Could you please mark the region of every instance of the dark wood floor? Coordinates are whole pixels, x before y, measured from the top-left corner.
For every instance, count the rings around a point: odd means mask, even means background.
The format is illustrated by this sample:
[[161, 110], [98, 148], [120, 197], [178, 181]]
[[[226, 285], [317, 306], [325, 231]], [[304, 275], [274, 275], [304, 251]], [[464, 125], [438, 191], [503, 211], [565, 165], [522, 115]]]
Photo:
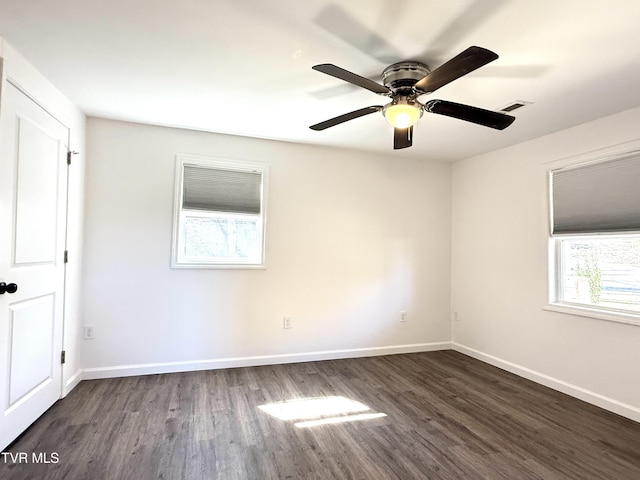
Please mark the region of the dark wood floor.
[[[29, 454], [30, 463], [13, 463], [0, 459], [0, 479], [135, 479], [318, 479], [409, 480], [413, 479], [492, 480], [561, 479], [640, 480], [640, 424], [628, 420], [452, 351], [438, 352], [101, 380], [83, 382], [35, 423], [7, 452]], [[256, 407], [274, 401], [339, 395], [363, 403], [387, 417], [298, 429], [292, 421], [273, 418]], [[32, 453], [45, 454], [49, 460], [57, 458], [57, 463], [32, 464]]]

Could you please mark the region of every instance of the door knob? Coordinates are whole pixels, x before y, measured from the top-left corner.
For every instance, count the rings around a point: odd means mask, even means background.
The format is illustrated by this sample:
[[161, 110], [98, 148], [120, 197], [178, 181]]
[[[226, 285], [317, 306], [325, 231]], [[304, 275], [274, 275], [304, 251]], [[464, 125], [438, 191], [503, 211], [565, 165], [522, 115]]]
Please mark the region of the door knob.
[[17, 284], [13, 283], [6, 284], [5, 282], [0, 282], [0, 294], [2, 294], [7, 293], [12, 294], [16, 292], [18, 288]]

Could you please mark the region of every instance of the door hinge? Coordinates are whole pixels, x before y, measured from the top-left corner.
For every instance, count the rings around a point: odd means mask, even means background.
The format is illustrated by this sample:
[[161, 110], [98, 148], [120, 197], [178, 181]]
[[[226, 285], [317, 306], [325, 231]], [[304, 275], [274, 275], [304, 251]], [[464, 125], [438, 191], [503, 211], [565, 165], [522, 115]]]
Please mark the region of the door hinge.
[[72, 155], [78, 154], [80, 152], [74, 151], [68, 151], [67, 154], [67, 164], [70, 165], [71, 165], [71, 161]]
[[61, 352], [61, 364], [65, 364], [66, 360], [66, 352], [67, 351], [63, 350]]
[[65, 264], [68, 263], [68, 250], [65, 250], [64, 253], [64, 262]]

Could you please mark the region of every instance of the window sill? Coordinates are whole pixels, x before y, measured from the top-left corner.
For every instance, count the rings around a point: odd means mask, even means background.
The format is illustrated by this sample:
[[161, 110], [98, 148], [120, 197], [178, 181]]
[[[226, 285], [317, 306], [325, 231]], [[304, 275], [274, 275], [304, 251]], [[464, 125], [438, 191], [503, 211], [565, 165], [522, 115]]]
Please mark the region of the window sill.
[[265, 270], [266, 266], [263, 264], [209, 264], [187, 263], [172, 263], [171, 266], [172, 269], [217, 269], [246, 270]]
[[580, 316], [599, 319], [613, 322], [622, 323], [640, 326], [640, 314], [627, 313], [591, 308], [583, 306], [563, 303], [551, 303], [542, 308], [544, 310]]

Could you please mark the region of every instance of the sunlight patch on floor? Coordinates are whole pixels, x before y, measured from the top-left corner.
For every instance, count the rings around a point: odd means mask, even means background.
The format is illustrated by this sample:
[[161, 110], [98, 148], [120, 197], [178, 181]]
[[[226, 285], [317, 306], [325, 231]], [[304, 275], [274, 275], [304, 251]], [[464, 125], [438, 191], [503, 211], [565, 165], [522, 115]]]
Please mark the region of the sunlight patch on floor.
[[305, 398], [267, 404], [258, 406], [263, 412], [279, 419], [287, 421], [297, 421], [294, 425], [300, 428], [365, 420], [383, 417], [387, 414], [370, 412], [371, 408], [360, 402], [341, 396], [330, 396], [328, 397]]

